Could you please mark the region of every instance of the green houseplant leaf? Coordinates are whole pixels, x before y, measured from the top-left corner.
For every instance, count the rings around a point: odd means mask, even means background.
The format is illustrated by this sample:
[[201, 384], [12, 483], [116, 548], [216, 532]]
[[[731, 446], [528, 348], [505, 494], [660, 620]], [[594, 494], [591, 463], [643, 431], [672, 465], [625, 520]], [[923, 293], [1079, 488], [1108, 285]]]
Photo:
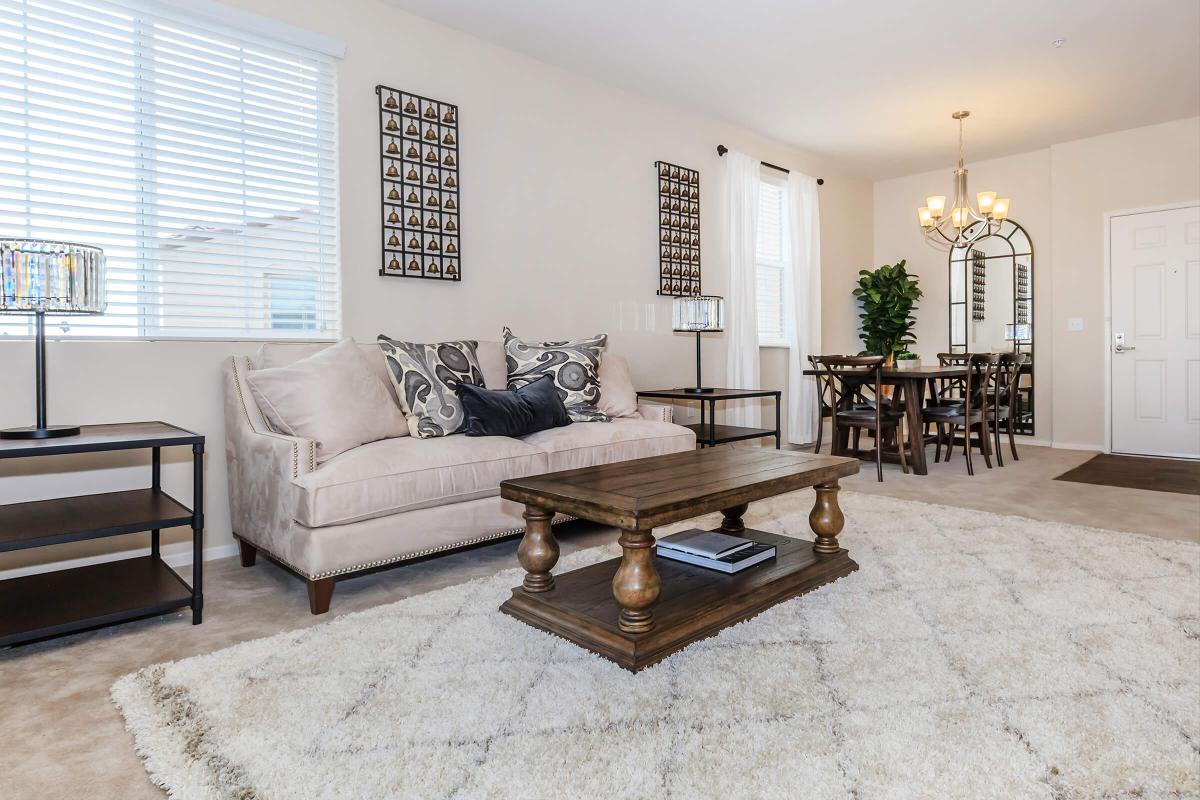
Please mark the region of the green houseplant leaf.
[[902, 260], [893, 265], [884, 265], [875, 270], [860, 270], [858, 285], [852, 292], [860, 304], [860, 337], [864, 346], [863, 355], [894, 356], [916, 342], [912, 332], [916, 320], [913, 314], [917, 300], [923, 296], [916, 276], [907, 274], [906, 261]]

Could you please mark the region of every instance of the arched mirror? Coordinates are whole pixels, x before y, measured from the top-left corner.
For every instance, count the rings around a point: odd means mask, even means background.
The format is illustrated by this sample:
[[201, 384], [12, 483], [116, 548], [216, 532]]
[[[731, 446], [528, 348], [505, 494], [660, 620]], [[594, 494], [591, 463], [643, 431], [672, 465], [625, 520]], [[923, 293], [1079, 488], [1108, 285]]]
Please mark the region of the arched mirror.
[[949, 351], [961, 353], [989, 353], [1019, 352], [1027, 354], [1027, 364], [1023, 367], [1018, 394], [1020, 410], [1015, 419], [1015, 433], [1034, 436], [1034, 391], [1033, 370], [1034, 348], [1033, 303], [1033, 275], [1034, 255], [1032, 243], [1024, 228], [1012, 220], [1004, 220], [998, 233], [968, 246], [950, 249], [949, 258]]

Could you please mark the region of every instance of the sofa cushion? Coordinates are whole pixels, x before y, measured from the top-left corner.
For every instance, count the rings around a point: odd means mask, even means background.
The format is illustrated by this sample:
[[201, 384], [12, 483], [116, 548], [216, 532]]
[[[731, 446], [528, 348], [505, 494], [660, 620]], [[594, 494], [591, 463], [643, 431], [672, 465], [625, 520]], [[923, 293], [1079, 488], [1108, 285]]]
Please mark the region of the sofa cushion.
[[599, 334], [585, 339], [564, 341], [531, 342], [520, 339], [506, 326], [503, 333], [508, 369], [508, 389], [515, 389], [545, 375], [551, 376], [573, 422], [609, 421], [609, 417], [598, 410], [596, 404], [600, 396], [600, 385], [598, 374], [601, 357], [607, 345], [607, 334]]
[[455, 393], [455, 387], [462, 381], [482, 387], [485, 380], [476, 356], [476, 343], [473, 339], [427, 344], [398, 341], [381, 334], [378, 339], [407, 420], [410, 434], [422, 438], [433, 438], [454, 434], [460, 430], [464, 420], [462, 404]]
[[548, 457], [548, 472], [578, 468], [695, 449], [695, 436], [689, 429], [670, 423], [635, 418], [614, 420], [608, 424], [599, 425], [577, 424], [538, 432], [522, 438], [521, 441], [545, 451]]
[[406, 430], [404, 417], [376, 376], [355, 341], [348, 339], [290, 365], [249, 371], [247, 381], [255, 401], [273, 430], [291, 436], [312, 439], [316, 444], [316, 458], [319, 463], [366, 442], [403, 435]]
[[[260, 346], [253, 361], [255, 369], [264, 369], [288, 366], [324, 350], [332, 345], [322, 343], [303, 343], [267, 342]], [[387, 369], [383, 352], [376, 343], [363, 344], [359, 342], [358, 347], [368, 361], [372, 373], [376, 375], [399, 409], [400, 401]], [[406, 425], [401, 435], [409, 435]]]
[[463, 428], [465, 435], [473, 437], [497, 436], [518, 437], [549, 428], [570, 425], [571, 421], [551, 377], [546, 375], [513, 391], [489, 389], [460, 382], [454, 389], [463, 407], [465, 419]]
[[297, 522], [310, 527], [343, 524], [421, 508], [497, 495], [502, 480], [547, 472], [548, 456], [534, 445], [503, 437], [469, 438], [457, 435], [427, 439], [408, 437], [375, 442], [347, 451], [293, 481], [296, 490], [293, 516]]
[[600, 392], [597, 406], [600, 411], [610, 417], [614, 418], [638, 416], [638, 408], [637, 397], [627, 363], [623, 358], [607, 349], [602, 356], [598, 371], [598, 379], [600, 383]]

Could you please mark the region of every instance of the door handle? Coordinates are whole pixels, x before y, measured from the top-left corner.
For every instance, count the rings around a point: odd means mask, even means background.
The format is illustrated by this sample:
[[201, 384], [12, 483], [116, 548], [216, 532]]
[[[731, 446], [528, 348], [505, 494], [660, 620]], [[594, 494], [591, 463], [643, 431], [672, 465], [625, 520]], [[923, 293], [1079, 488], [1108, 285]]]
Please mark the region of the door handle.
[[1120, 353], [1135, 350], [1137, 346], [1129, 346], [1125, 345], [1125, 334], [1122, 332], [1114, 334], [1114, 353]]
[[1136, 346], [1127, 346], [1119, 344], [1114, 347], [1114, 352], [1121, 353], [1136, 350]]

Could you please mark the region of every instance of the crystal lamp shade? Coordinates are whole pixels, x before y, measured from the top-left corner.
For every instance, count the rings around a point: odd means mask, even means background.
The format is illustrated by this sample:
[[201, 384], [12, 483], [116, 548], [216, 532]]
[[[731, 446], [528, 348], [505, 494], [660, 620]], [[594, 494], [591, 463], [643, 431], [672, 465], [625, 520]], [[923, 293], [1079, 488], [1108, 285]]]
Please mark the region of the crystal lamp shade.
[[58, 314], [71, 313], [103, 313], [106, 307], [105, 286], [105, 256], [100, 248], [85, 245], [53, 241], [2, 239], [0, 243], [0, 312], [32, 314], [41, 312]]
[[723, 330], [723, 298], [718, 296], [676, 297], [673, 303], [673, 331], [688, 332], [704, 331], [717, 332]]

